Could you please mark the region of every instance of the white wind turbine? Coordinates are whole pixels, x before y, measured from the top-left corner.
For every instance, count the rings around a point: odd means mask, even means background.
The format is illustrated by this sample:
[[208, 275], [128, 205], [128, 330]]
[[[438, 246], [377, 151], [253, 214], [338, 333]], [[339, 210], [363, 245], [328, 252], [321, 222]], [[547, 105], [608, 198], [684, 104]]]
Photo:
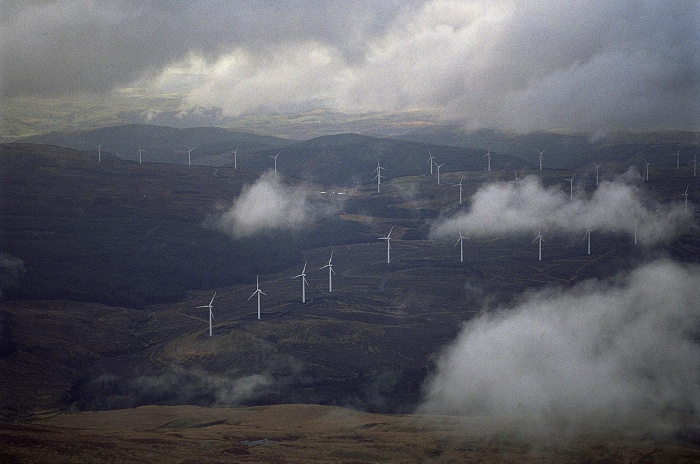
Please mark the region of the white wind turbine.
[[691, 162], [693, 163], [693, 177], [696, 177], [696, 168], [697, 160], [697, 156], [696, 154]]
[[259, 277], [260, 276], [256, 275], [256, 289], [253, 293], [248, 299], [249, 300], [254, 296], [257, 294], [257, 317], [259, 321], [261, 318], [261, 294], [267, 296], [267, 294], [261, 291], [259, 287]]
[[590, 228], [587, 228], [583, 238], [583, 240], [586, 240], [587, 237], [587, 254], [590, 255], [591, 253], [591, 232]]
[[678, 152], [671, 154], [674, 156], [676, 156], [677, 160], [677, 170], [679, 170], [680, 151], [680, 149], [679, 148]]
[[139, 164], [142, 164], [142, 154], [145, 150], [141, 149], [140, 144], [138, 146]]
[[375, 170], [376, 174], [377, 173], [373, 179], [373, 180], [376, 179], [377, 181], [377, 193], [380, 193], [380, 189], [381, 179], [386, 177], [381, 175], [381, 170], [385, 170], [385, 168], [381, 167], [379, 161], [379, 159], [377, 163], [377, 167]]
[[196, 148], [189, 149], [188, 152], [188, 166], [191, 166], [191, 152], [197, 148], [195, 147]]
[[439, 186], [440, 182], [440, 169], [443, 165], [444, 167], [444, 163], [439, 165], [436, 164], [437, 172], [437, 183]]
[[335, 274], [332, 263], [333, 252], [332, 250], [328, 263], [320, 268], [318, 269], [321, 270], [328, 267], [329, 271], [329, 293], [333, 292], [332, 291], [332, 274]]
[[463, 240], [467, 238], [468, 237], [463, 236], [460, 228], [459, 233], [459, 237], [453, 248], [457, 246], [458, 243], [460, 246], [460, 262], [463, 262]]
[[599, 184], [599, 167], [603, 165], [601, 164], [596, 164], [594, 161], [595, 170], [596, 182], [596, 186], [600, 185]]
[[392, 226], [389, 233], [388, 233], [386, 237], [381, 237], [377, 239], [382, 240], [386, 240], [387, 244], [387, 263], [390, 263], [390, 250], [391, 248], [390, 243], [391, 237], [390, 237], [393, 230], [393, 226]]
[[101, 146], [104, 144], [101, 144], [96, 146], [98, 149], [98, 162], [101, 162]]
[[679, 195], [680, 196], [684, 196], [684, 203], [685, 211], [688, 211], [688, 192], [689, 186], [688, 184], [684, 193]]
[[209, 308], [209, 335], [211, 338], [212, 334], [212, 322], [214, 318], [212, 309], [213, 307], [213, 302], [216, 295], [215, 291], [214, 294], [208, 305], [204, 305], [196, 307], [198, 308]]
[[644, 158], [645, 161], [646, 177], [647, 182], [649, 179], [649, 168], [650, 164], [651, 163], [647, 162], [646, 158]]
[[459, 188], [459, 204], [462, 205], [463, 186], [463, 178], [461, 178], [459, 183], [457, 184], [452, 185], [454, 186], [458, 186]]
[[541, 261], [542, 259], [542, 242], [544, 241], [541, 232], [541, 227], [538, 232], [538, 236], [534, 239], [532, 243], [534, 243], [537, 241], [539, 241], [539, 249], [538, 260]]
[[429, 149], [429, 157], [428, 162], [430, 165], [430, 173], [432, 176], [433, 172], [433, 166], [435, 158], [436, 157], [433, 157]]
[[237, 168], [237, 155], [238, 145], [237, 147], [233, 152], [234, 158], [234, 170], [238, 169]]
[[270, 155], [268, 156], [274, 160], [274, 172], [276, 175], [277, 171], [277, 159], [280, 154], [279, 152], [278, 154], [274, 156]]
[[306, 279], [305, 269], [308, 262], [305, 262], [305, 264], [303, 268], [302, 273], [294, 277], [293, 278], [293, 279], [301, 277], [302, 281], [302, 301], [304, 304], [306, 299], [305, 296], [305, 288], [308, 283]]
[[484, 158], [487, 158], [487, 169], [489, 173], [491, 170], [491, 157], [490, 148], [485, 156], [484, 154]]
[[539, 170], [542, 171], [543, 159], [543, 155], [545, 151], [546, 150], [539, 151], [541, 150], [536, 149], [537, 153], [538, 151], [539, 159]]
[[516, 199], [519, 199], [520, 187], [520, 183], [522, 179], [518, 177], [517, 170], [515, 170], [515, 176], [514, 180], [515, 186], [516, 195]]
[[570, 199], [573, 199], [573, 181], [575, 177], [575, 173], [570, 179], [565, 179], [565, 180], [570, 182]]

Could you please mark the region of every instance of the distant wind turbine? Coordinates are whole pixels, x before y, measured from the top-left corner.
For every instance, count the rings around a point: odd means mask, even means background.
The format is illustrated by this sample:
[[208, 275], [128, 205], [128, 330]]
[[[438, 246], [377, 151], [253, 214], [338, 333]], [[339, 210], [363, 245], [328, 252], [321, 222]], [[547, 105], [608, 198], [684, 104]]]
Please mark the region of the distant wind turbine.
[[302, 301], [304, 304], [306, 300], [305, 295], [305, 288], [308, 283], [306, 279], [306, 277], [305, 270], [308, 262], [305, 262], [302, 272], [302, 273], [294, 277], [293, 278], [293, 279], [301, 277], [302, 281]]
[[487, 169], [489, 173], [491, 170], [491, 157], [490, 148], [485, 156], [484, 154], [484, 158], [487, 158]]
[[213, 307], [213, 302], [216, 295], [215, 291], [214, 294], [208, 305], [199, 306], [196, 308], [209, 308], [209, 335], [211, 338], [212, 334], [212, 322], [214, 318], [212, 309]]
[[685, 211], [688, 211], [688, 192], [689, 186], [688, 184], [684, 193], [679, 195], [680, 196], [684, 196], [684, 203]]
[[321, 270], [328, 267], [329, 271], [329, 293], [333, 292], [332, 291], [332, 274], [336, 274], [336, 273], [333, 269], [332, 261], [333, 253], [332, 251], [328, 262], [328, 263], [320, 268], [318, 269]]
[[234, 159], [234, 170], [238, 169], [237, 168], [237, 155], [238, 145], [237, 148], [233, 151]]
[[377, 179], [377, 193], [380, 193], [380, 189], [381, 179], [386, 177], [381, 175], [381, 170], [383, 170], [386, 168], [381, 167], [379, 161], [379, 159], [377, 163], [377, 168], [375, 169], [376, 175], [373, 179]]
[[672, 155], [677, 157], [677, 170], [679, 170], [679, 168], [680, 162], [679, 164], [680, 156], [680, 150], [679, 148], [678, 152], [672, 154]]
[[587, 242], [587, 254], [590, 255], [591, 253], [591, 232], [590, 228], [587, 228], [586, 232], [584, 235], [583, 240], [586, 240], [586, 238], [588, 239]]
[[542, 171], [543, 159], [544, 150], [541, 151], [536, 149], [537, 153], [538, 151], [539, 159], [539, 170]]
[[140, 144], [138, 146], [139, 164], [142, 164], [142, 154], [145, 150], [141, 149]]
[[104, 144], [99, 144], [101, 145], [97, 145], [98, 151], [98, 162], [101, 162], [101, 146]]
[[696, 154], [691, 162], [693, 163], [693, 177], [696, 177], [696, 168], [697, 160], [697, 156]]
[[466, 237], [462, 235], [461, 228], [459, 231], [459, 237], [453, 248], [457, 246], [458, 243], [460, 246], [460, 262], [463, 262], [463, 241]]
[[650, 164], [651, 163], [647, 162], [646, 158], [644, 158], [645, 162], [646, 174], [646, 179], [648, 182], [649, 178], [649, 168]]
[[635, 221], [634, 226], [634, 243], [636, 246], [637, 242], [637, 232], [638, 226], [637, 221]]
[[191, 152], [196, 149], [196, 147], [188, 150], [188, 166], [191, 165]]
[[269, 157], [274, 159], [274, 172], [276, 175], [277, 171], [277, 159], [280, 154], [279, 152], [276, 156], [269, 155]]
[[565, 180], [570, 182], [570, 199], [573, 199], [573, 181], [575, 177], [575, 173], [570, 179], [565, 179]]
[[459, 183], [457, 184], [452, 185], [454, 186], [458, 186], [459, 188], [459, 204], [462, 205], [463, 184], [463, 178], [461, 178]]
[[430, 173], [432, 176], [433, 172], [433, 166], [435, 158], [436, 157], [433, 157], [429, 149], [429, 157], [428, 162], [430, 165]]
[[598, 164], [594, 163], [595, 169], [596, 182], [596, 186], [600, 185], [599, 184], [599, 167], [603, 164]]
[[256, 289], [253, 293], [248, 299], [249, 300], [254, 296], [257, 294], [257, 317], [259, 321], [261, 318], [261, 294], [267, 296], [267, 294], [261, 291], [259, 287], [259, 277], [260, 276], [256, 275]]
[[389, 233], [388, 233], [386, 237], [381, 237], [377, 239], [382, 240], [386, 240], [387, 244], [387, 263], [390, 263], [390, 253], [391, 245], [390, 247], [391, 234], [393, 230], [393, 226], [392, 226]]
[[534, 239], [532, 243], [534, 243], [537, 241], [539, 241], [539, 249], [538, 260], [541, 261], [542, 259], [542, 242], [544, 241], [541, 232], [541, 227], [538, 232], [538, 236]]
[[436, 164], [437, 172], [437, 183], [439, 186], [440, 182], [440, 169], [443, 165], [444, 167], [444, 163], [439, 165]]

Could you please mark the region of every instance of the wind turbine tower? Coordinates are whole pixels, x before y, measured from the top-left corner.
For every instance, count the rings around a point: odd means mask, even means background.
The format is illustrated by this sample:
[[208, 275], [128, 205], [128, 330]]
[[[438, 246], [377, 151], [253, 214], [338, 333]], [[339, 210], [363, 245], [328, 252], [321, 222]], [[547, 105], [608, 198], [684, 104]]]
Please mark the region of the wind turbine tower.
[[674, 156], [676, 156], [677, 160], [677, 170], [679, 170], [680, 151], [680, 149], [679, 148], [678, 152], [671, 154]]
[[306, 279], [305, 269], [306, 269], [307, 262], [305, 262], [305, 264], [303, 268], [302, 273], [292, 278], [297, 278], [301, 277], [302, 281], [302, 302], [305, 303], [305, 288], [308, 283]]
[[237, 155], [238, 145], [237, 147], [233, 152], [234, 158], [234, 170], [238, 169], [237, 168]]
[[260, 276], [256, 275], [256, 289], [253, 293], [248, 299], [249, 300], [254, 296], [257, 294], [257, 317], [259, 321], [261, 318], [261, 294], [267, 296], [267, 294], [261, 291], [259, 287], [259, 277]]
[[693, 165], [693, 177], [696, 177], [696, 169], [697, 159], [697, 155], [695, 155], [692, 161]]
[[142, 154], [145, 150], [141, 149], [140, 144], [138, 146], [139, 164], [142, 164]]
[[586, 232], [584, 235], [583, 239], [586, 240], [587, 237], [587, 254], [590, 255], [591, 253], [591, 232], [590, 228], [587, 228]]
[[596, 182], [596, 186], [600, 185], [599, 184], [599, 167], [603, 164], [598, 164], [594, 163], [595, 169]]
[[458, 243], [460, 246], [460, 262], [463, 262], [463, 241], [466, 237], [462, 235], [461, 228], [459, 232], [459, 237], [453, 248], [457, 246]]
[[463, 186], [463, 178], [461, 178], [459, 183], [457, 184], [452, 185], [454, 186], [458, 186], [459, 188], [459, 204], [462, 205]]
[[101, 146], [104, 144], [99, 144], [101, 145], [97, 145], [98, 151], [98, 162], [101, 162]]
[[539, 158], [539, 170], [542, 171], [543, 159], [543, 155], [545, 151], [543, 149], [542, 151], [536, 150], [538, 152]]
[[532, 243], [534, 243], [537, 241], [539, 241], [539, 243], [538, 260], [541, 261], [542, 259], [542, 242], [544, 241], [541, 232], [541, 227], [538, 232], [538, 236], [534, 239]]
[[382, 240], [386, 240], [387, 244], [387, 262], [389, 265], [390, 261], [390, 250], [391, 248], [390, 243], [391, 237], [390, 237], [393, 230], [393, 225], [386, 237], [381, 237], [377, 239]]
[[491, 170], [491, 157], [490, 148], [485, 156], [484, 154], [484, 158], [487, 158], [487, 169], [489, 173]]
[[377, 168], [375, 169], [376, 175], [373, 179], [377, 179], [377, 193], [380, 193], [380, 189], [381, 179], [386, 177], [381, 175], [381, 170], [385, 169], [380, 166], [379, 159], [377, 163]]
[[688, 209], [688, 192], [689, 186], [688, 184], [684, 193], [679, 195], [680, 196], [684, 196], [684, 204], [685, 210], [687, 213]]
[[321, 270], [327, 267], [329, 270], [329, 293], [333, 292], [332, 291], [332, 274], [335, 274], [332, 263], [333, 252], [331, 252], [330, 258], [327, 264], [318, 269]]
[[651, 163], [647, 162], [646, 158], [644, 158], [645, 162], [646, 174], [646, 181], [650, 180], [649, 179], [649, 168], [650, 164]]
[[270, 158], [273, 158], [274, 162], [274, 173], [277, 174], [277, 159], [280, 154], [279, 152], [276, 156], [269, 155]]
[[433, 166], [435, 158], [436, 157], [433, 157], [429, 149], [429, 157], [428, 162], [430, 165], [430, 173], [432, 176], [433, 172]]
[[188, 152], [188, 166], [191, 166], [191, 152], [197, 148], [195, 147], [196, 148], [189, 149]]
[[564, 179], [570, 182], [570, 199], [573, 199], [573, 181], [575, 177], [575, 173], [570, 179]]
[[440, 169], [443, 165], [444, 167], [444, 163], [439, 165], [436, 164], [437, 172], [437, 183], [439, 186], [440, 182]]
[[215, 291], [214, 294], [208, 305], [204, 305], [196, 307], [198, 308], [209, 308], [209, 335], [211, 338], [212, 334], [212, 323], [214, 318], [212, 309], [213, 307], [213, 302], [216, 295]]

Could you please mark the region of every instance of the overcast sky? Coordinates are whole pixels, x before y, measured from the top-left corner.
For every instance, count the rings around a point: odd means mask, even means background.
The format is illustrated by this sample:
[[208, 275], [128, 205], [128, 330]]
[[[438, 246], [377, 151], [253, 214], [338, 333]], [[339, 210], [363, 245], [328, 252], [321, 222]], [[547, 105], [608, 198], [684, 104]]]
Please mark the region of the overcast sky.
[[186, 85], [185, 106], [218, 107], [228, 116], [261, 111], [297, 111], [321, 106], [350, 111], [389, 111], [424, 108], [441, 109], [443, 117], [461, 122], [468, 128], [489, 127], [522, 131], [541, 129], [607, 130], [665, 128], [698, 129], [700, 120], [700, 2], [695, 0], [621, 1], [498, 0], [326, 1], [322, 0], [176, 1], [85, 0], [33, 1], [0, 0], [0, 83], [4, 97], [27, 95], [69, 95], [79, 92], [101, 93], [132, 86], [151, 89]]

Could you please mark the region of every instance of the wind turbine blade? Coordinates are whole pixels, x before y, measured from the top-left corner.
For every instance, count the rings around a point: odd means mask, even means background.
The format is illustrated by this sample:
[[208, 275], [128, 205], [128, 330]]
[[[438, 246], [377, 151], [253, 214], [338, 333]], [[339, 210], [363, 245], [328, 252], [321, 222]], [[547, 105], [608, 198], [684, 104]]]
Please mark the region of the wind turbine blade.
[[249, 300], [258, 293], [259, 290], [257, 290], [247, 299]]
[[267, 296], [267, 294], [262, 291], [260, 291], [261, 294]]

